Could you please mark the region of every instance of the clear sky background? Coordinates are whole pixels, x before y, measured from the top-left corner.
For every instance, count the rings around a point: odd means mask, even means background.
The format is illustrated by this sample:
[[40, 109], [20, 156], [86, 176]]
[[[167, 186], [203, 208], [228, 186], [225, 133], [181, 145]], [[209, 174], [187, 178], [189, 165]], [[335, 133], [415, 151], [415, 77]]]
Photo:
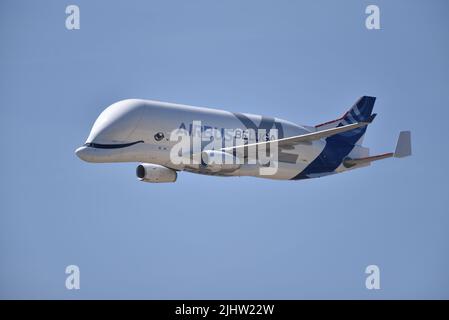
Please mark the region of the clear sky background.
[[[448, 208], [449, 34], [449, 1], [245, 1], [237, 0], [205, 1], [0, 1], [0, 177], [0, 298], [147, 298], [252, 299], [349, 298], [449, 298], [449, 212]], [[314, 125], [341, 116], [362, 94], [378, 96], [375, 107], [378, 116], [368, 130], [364, 143], [375, 153], [393, 150], [399, 130], [412, 130], [414, 156], [401, 160], [386, 160], [360, 170], [310, 181], [274, 181], [252, 178], [223, 178], [181, 173], [175, 184], [150, 184], [136, 181], [134, 164], [88, 164], [75, 157], [74, 150], [83, 144], [97, 115], [107, 106], [124, 98], [144, 98], [281, 117], [300, 124]], [[70, 4], [80, 5], [82, 29], [71, 32], [65, 28], [65, 7]], [[381, 7], [381, 31], [365, 29], [365, 7], [371, 3]], [[65, 268], [72, 263], [81, 269], [81, 290], [65, 289]], [[365, 289], [365, 268], [374, 263], [381, 270], [381, 290]]]

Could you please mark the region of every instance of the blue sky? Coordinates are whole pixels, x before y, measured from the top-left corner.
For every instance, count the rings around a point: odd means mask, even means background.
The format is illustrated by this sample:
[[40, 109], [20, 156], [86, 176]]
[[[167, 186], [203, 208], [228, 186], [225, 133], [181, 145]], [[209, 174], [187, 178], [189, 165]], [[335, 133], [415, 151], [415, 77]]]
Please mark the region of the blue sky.
[[[449, 267], [448, 156], [449, 26], [447, 1], [189, 1], [55, 1], [0, 1], [0, 137], [3, 148], [1, 159], [0, 250], [0, 298], [94, 298], [197, 299], [406, 298], [449, 298]], [[124, 98], [144, 98], [281, 117], [297, 123], [311, 125], [337, 118], [361, 95], [378, 96], [375, 107], [378, 116], [368, 130], [364, 143], [375, 153], [393, 150], [399, 130], [412, 130], [414, 156], [401, 160], [386, 160], [357, 171], [309, 181], [274, 181], [251, 178], [220, 178], [181, 173], [176, 184], [154, 185], [136, 181], [134, 164], [87, 164], [74, 155], [75, 148], [83, 144], [96, 117], [106, 106]], [[65, 28], [65, 6], [77, 3], [81, 12], [81, 30], [70, 31]], [[381, 30], [365, 29], [365, 7], [371, 3], [381, 7]], [[74, 263], [81, 269], [81, 290], [65, 289], [65, 267]], [[381, 290], [365, 289], [365, 267], [372, 264], [380, 266]]]

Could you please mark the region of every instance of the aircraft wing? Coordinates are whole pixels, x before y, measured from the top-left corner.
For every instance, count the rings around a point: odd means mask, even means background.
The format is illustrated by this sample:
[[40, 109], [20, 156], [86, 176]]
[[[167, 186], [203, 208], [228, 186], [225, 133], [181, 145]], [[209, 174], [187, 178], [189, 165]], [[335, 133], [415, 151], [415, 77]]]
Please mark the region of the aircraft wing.
[[352, 130], [368, 125], [374, 118], [375, 114], [373, 114], [368, 121], [364, 122], [360, 122], [356, 123], [328, 129], [309, 133], [301, 135], [290, 137], [274, 140], [242, 145], [224, 148], [221, 149], [221, 151], [228, 152], [238, 151], [242, 151], [246, 148], [250, 147], [261, 146], [263, 145], [268, 146], [277, 143], [278, 147], [286, 147], [293, 146], [299, 143], [309, 142], [320, 139], [329, 137], [334, 135]]

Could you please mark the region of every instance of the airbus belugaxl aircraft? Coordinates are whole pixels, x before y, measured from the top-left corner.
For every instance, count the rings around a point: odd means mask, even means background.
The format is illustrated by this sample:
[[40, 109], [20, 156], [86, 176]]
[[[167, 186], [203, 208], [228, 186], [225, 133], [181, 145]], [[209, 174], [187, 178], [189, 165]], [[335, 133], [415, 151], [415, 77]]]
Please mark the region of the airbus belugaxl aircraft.
[[178, 171], [187, 171], [202, 174], [222, 176], [248, 176], [284, 180], [298, 180], [324, 176], [368, 166], [375, 161], [391, 157], [399, 158], [411, 155], [411, 135], [409, 131], [400, 132], [395, 152], [370, 156], [368, 148], [361, 145], [368, 125], [372, 122], [376, 115], [372, 113], [376, 97], [362, 96], [341, 118], [314, 126], [302, 126], [277, 118], [198, 107], [137, 99], [130, 99], [117, 102], [105, 109], [96, 120], [85, 144], [76, 150], [76, 155], [83, 160], [96, 163], [117, 162], [140, 162], [135, 171], [139, 180], [147, 182], [176, 182]]

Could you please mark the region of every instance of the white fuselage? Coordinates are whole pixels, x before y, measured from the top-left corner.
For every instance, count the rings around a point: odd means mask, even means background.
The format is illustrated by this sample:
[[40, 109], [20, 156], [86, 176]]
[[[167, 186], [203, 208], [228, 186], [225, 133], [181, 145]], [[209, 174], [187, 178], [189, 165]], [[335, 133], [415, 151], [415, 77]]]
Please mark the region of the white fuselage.
[[279, 151], [277, 169], [276, 173], [271, 175], [260, 175], [259, 164], [242, 164], [235, 171], [212, 172], [199, 165], [185, 165], [173, 163], [170, 156], [170, 151], [177, 142], [170, 139], [171, 132], [184, 127], [188, 132], [192, 123], [200, 121], [203, 129], [212, 128], [218, 130], [231, 129], [237, 132], [251, 129], [278, 129], [278, 138], [295, 136], [314, 131], [314, 128], [304, 127], [281, 119], [265, 117], [257, 115], [235, 113], [221, 110], [145, 100], [131, 99], [117, 102], [103, 111], [96, 121], [84, 146], [79, 148], [76, 153], [82, 159], [89, 162], [139, 162], [156, 164], [176, 170], [183, 170], [203, 174], [210, 174], [228, 176], [255, 176], [274, 179], [291, 179], [295, 177], [315, 159], [319, 156], [326, 144], [325, 139], [296, 145]]

